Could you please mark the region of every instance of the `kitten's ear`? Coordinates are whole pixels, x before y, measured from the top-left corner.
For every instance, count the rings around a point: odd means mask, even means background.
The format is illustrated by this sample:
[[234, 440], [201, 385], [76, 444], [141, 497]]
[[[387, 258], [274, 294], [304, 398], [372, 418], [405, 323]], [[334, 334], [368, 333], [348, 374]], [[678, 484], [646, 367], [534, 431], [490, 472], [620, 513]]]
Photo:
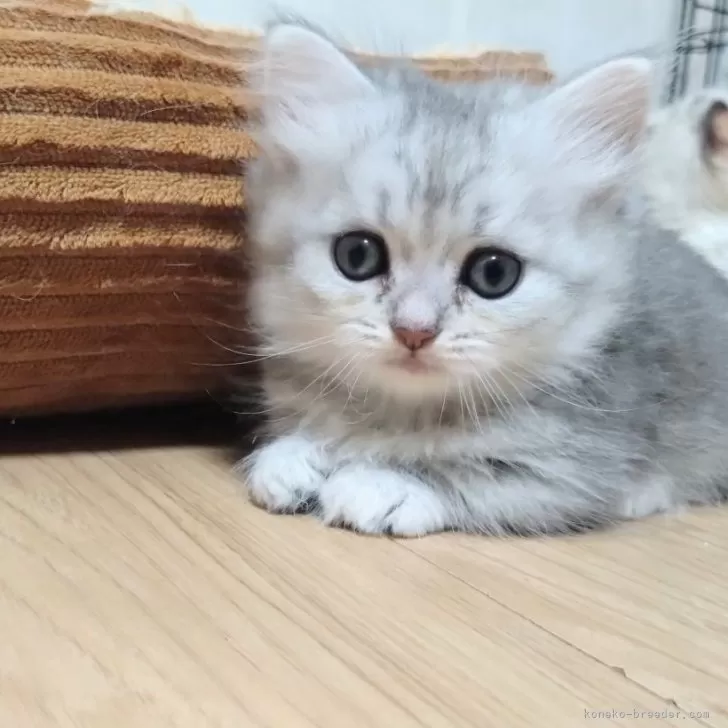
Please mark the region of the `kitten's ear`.
[[702, 120], [702, 139], [705, 152], [710, 156], [721, 157], [728, 162], [728, 106], [723, 100], [715, 100], [710, 105]]
[[290, 122], [307, 126], [314, 122], [315, 113], [329, 105], [366, 98], [374, 93], [374, 87], [367, 77], [329, 40], [307, 28], [295, 25], [284, 24], [273, 27], [265, 37], [261, 67], [256, 79], [261, 102], [264, 121], [270, 124]]
[[646, 129], [651, 100], [653, 84], [652, 64], [644, 58], [627, 58], [608, 62], [562, 86], [547, 97], [546, 102], [552, 113], [560, 137], [569, 140], [574, 151], [582, 144], [589, 145], [591, 155], [625, 156], [636, 149]]

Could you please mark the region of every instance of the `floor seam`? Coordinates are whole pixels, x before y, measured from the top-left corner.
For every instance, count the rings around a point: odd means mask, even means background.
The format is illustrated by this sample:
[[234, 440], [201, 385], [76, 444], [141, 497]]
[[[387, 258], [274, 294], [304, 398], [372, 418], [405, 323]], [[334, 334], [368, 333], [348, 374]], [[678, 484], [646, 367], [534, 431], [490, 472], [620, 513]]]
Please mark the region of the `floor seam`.
[[[513, 607], [481, 589], [442, 565], [413, 549], [406, 543], [396, 541], [397, 545], [448, 575], [455, 580], [479, 593], [510, 613], [519, 617], [542, 632], [547, 634], [563, 645], [571, 648], [584, 657], [606, 668], [623, 676], [626, 681], [641, 689], [658, 700], [689, 716], [690, 711], [683, 708], [673, 698], [665, 697], [646, 685], [630, 676], [623, 667], [608, 664], [595, 655], [574, 644], [528, 615], [524, 614]], [[705, 722], [699, 718], [690, 718], [698, 725], [712, 728], [710, 723]]]

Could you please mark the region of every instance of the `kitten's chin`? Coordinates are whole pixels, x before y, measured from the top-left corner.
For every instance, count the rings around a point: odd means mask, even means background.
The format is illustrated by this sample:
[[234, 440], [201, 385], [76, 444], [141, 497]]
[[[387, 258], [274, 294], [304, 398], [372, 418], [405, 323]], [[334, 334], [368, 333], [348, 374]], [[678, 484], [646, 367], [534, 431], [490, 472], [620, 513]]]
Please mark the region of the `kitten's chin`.
[[415, 376], [421, 376], [441, 373], [441, 369], [434, 365], [419, 358], [411, 357], [402, 357], [389, 363], [389, 367], [401, 373], [405, 373]]
[[403, 357], [390, 360], [379, 367], [376, 376], [380, 388], [396, 398], [422, 400], [420, 399], [441, 398], [448, 389], [450, 380], [444, 367], [437, 363], [413, 357]]

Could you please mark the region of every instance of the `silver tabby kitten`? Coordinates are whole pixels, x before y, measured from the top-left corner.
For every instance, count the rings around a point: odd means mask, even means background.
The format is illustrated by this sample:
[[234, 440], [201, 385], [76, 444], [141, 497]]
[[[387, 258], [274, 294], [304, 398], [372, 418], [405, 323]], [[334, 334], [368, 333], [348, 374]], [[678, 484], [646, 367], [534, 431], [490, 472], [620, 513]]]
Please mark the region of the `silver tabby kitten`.
[[691, 250], [649, 225], [631, 188], [650, 98], [651, 66], [639, 59], [613, 61], [554, 90], [535, 92], [493, 85], [478, 88], [442, 86], [403, 69], [380, 73], [360, 70], [326, 39], [302, 27], [279, 25], [267, 37], [259, 90], [261, 97], [260, 158], [251, 171], [249, 196], [257, 272], [249, 305], [262, 338], [269, 437], [241, 464], [253, 501], [275, 512], [314, 511], [326, 524], [350, 526], [363, 532], [414, 536], [450, 528], [495, 534], [560, 532], [722, 499], [728, 480], [728, 284]]

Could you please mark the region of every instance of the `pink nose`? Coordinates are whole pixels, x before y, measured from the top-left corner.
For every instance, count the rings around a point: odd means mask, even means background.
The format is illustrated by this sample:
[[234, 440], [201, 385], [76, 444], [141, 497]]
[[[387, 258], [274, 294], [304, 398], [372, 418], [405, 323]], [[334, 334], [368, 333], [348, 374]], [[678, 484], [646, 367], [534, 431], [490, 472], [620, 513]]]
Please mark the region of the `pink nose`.
[[401, 344], [413, 351], [420, 349], [432, 343], [437, 335], [437, 331], [427, 330], [414, 330], [402, 327], [393, 327], [392, 329], [395, 337]]

